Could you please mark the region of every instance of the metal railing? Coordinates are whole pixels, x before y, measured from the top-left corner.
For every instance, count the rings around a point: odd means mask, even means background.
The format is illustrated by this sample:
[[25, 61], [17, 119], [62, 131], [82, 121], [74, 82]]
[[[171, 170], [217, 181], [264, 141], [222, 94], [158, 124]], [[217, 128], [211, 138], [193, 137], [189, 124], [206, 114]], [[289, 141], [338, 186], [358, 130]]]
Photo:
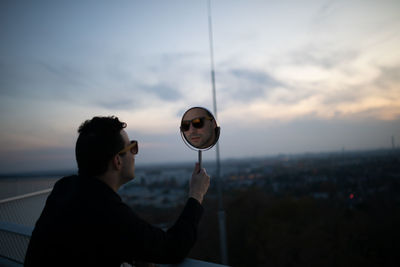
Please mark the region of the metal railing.
[[0, 266], [22, 266], [27, 248], [29, 243], [30, 237], [33, 230], [33, 227], [24, 226], [7, 222], [0, 222]]
[[[52, 189], [53, 188], [44, 190], [15, 197], [0, 200], [0, 266], [23, 266], [25, 255], [34, 226], [45, 204], [45, 202]], [[223, 265], [197, 260], [186, 258], [184, 261], [178, 264], [158, 264], [155, 266], [164, 267], [222, 267]]]
[[52, 189], [48, 189], [39, 191], [5, 199], [0, 200], [0, 266], [22, 266], [33, 229], [35, 223], [39, 217], [48, 196]]

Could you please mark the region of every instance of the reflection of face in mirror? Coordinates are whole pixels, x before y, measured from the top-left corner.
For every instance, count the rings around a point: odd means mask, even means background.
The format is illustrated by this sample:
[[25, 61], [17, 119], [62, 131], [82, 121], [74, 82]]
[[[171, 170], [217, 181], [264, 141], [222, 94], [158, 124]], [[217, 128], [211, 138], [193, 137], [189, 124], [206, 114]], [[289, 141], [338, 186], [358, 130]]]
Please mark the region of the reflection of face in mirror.
[[203, 149], [208, 148], [214, 145], [218, 137], [216, 133], [217, 124], [213, 116], [210, 112], [205, 109], [196, 107], [189, 110], [185, 113], [181, 123], [181, 130], [187, 142], [194, 147], [199, 149]]

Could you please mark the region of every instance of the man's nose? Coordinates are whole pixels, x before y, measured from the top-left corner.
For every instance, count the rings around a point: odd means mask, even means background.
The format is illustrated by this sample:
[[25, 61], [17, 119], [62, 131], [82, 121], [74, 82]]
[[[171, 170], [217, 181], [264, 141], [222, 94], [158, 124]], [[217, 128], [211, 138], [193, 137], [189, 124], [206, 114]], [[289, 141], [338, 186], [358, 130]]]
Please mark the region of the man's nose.
[[190, 123], [190, 129], [188, 129], [192, 132], [197, 132], [197, 128], [194, 127], [192, 123]]

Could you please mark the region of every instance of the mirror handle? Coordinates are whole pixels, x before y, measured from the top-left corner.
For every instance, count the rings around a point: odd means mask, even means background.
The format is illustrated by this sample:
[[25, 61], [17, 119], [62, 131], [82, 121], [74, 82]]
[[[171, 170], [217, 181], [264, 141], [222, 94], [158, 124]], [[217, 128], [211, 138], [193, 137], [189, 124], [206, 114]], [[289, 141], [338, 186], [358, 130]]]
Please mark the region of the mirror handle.
[[200, 150], [198, 150], [198, 156], [199, 170], [200, 171], [202, 167], [202, 151]]

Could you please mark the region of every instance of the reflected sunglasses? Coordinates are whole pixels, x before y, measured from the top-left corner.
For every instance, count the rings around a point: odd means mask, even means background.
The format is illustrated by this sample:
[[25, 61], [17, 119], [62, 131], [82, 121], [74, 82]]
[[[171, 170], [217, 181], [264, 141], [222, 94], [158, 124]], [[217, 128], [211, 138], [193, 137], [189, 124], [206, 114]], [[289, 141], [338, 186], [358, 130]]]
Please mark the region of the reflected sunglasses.
[[119, 150], [118, 154], [122, 154], [128, 151], [130, 151], [133, 155], [138, 154], [138, 141], [134, 140], [132, 140], [129, 145], [124, 148], [120, 151]]
[[210, 117], [199, 117], [191, 120], [186, 120], [181, 122], [181, 131], [188, 131], [190, 128], [190, 124], [192, 124], [194, 128], [199, 129], [201, 129], [204, 125], [205, 120], [209, 120], [211, 121], [214, 119]]

